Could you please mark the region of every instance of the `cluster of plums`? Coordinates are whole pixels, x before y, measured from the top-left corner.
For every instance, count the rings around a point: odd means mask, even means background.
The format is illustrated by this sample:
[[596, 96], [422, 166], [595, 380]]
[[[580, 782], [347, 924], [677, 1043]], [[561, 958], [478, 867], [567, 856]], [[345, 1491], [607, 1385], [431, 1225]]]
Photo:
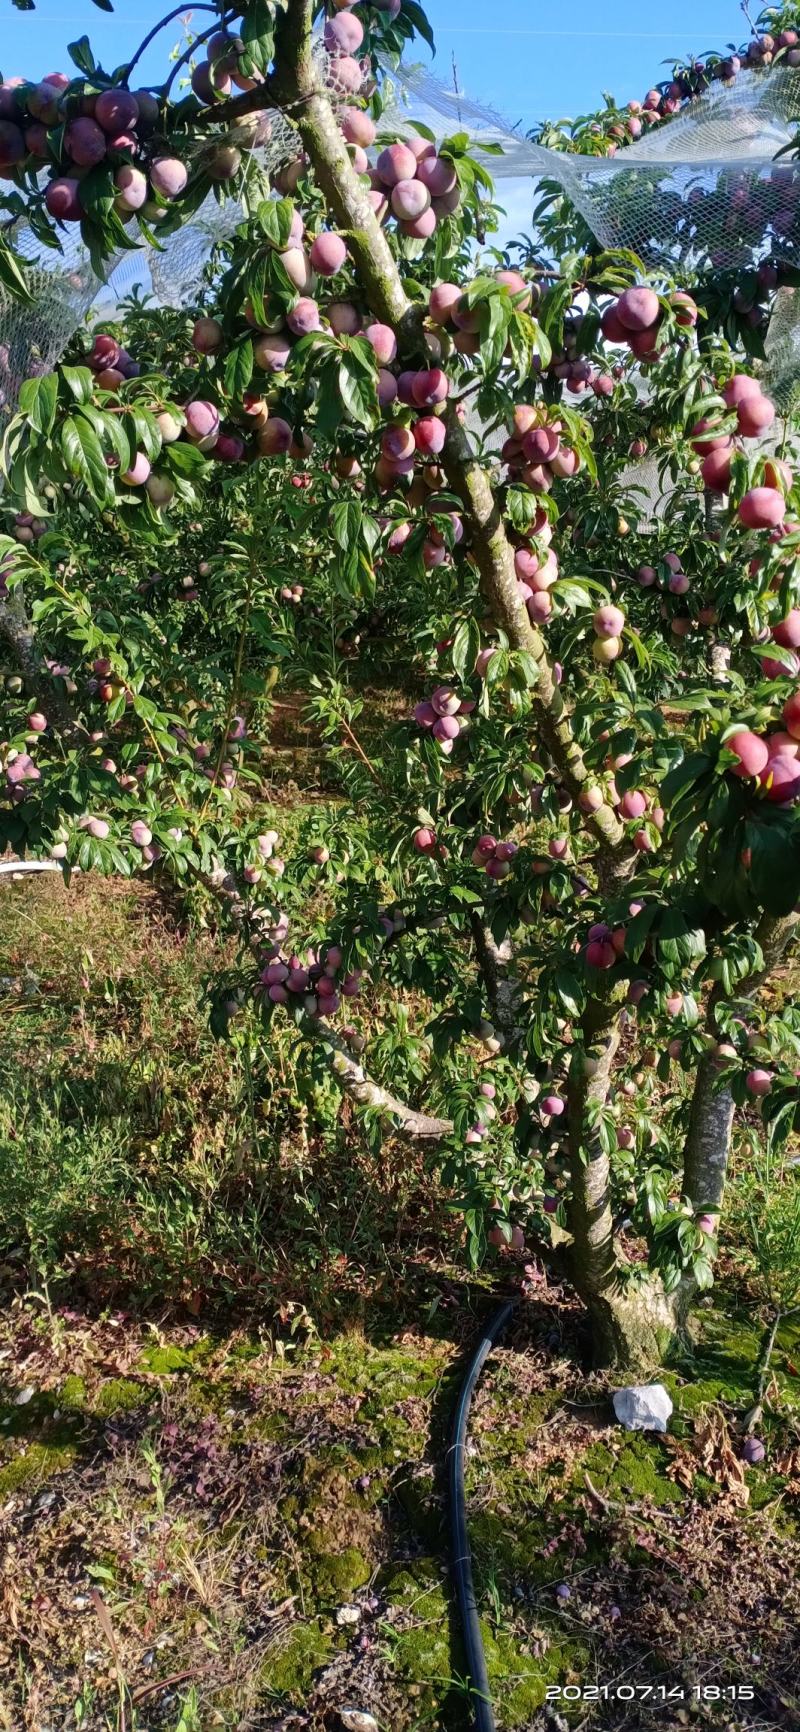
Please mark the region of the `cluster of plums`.
[[[403, 507], [421, 511], [428, 519], [427, 533], [421, 549], [423, 563], [427, 570], [445, 564], [449, 557], [450, 540], [457, 546], [463, 539], [463, 524], [460, 514], [452, 509], [452, 503], [437, 496], [435, 489], [441, 486], [443, 478], [440, 466], [428, 462], [412, 480], [403, 497]], [[382, 517], [381, 526], [387, 533], [386, 550], [391, 556], [401, 553], [413, 531], [414, 525], [410, 519], [391, 520]], [[443, 523], [450, 524], [450, 539], [443, 527]]]
[[[724, 386], [721, 394], [726, 412], [703, 416], [691, 429], [689, 435], [693, 450], [702, 457], [701, 474], [704, 485], [711, 493], [726, 494], [730, 487], [732, 462], [737, 449], [736, 435], [744, 439], [763, 437], [775, 420], [775, 406], [762, 391], [757, 380], [748, 374], [735, 374]], [[790, 466], [783, 459], [767, 458], [763, 464], [763, 483], [746, 491], [738, 506], [739, 521], [748, 529], [778, 529], [783, 522], [786, 512], [785, 491], [792, 487], [793, 475]]]
[[597, 609], [591, 620], [595, 638], [592, 649], [593, 659], [600, 664], [607, 665], [617, 659], [622, 649], [622, 635], [625, 625], [625, 616], [621, 609], [612, 604], [606, 604]]
[[396, 219], [401, 233], [413, 239], [426, 240], [433, 234], [439, 220], [456, 212], [460, 202], [460, 190], [455, 167], [451, 161], [438, 155], [433, 142], [412, 135], [407, 142], [399, 141], [390, 144], [379, 152], [374, 168], [369, 169], [370, 188], [369, 199], [379, 220], [384, 221], [391, 215]]
[[[197, 399], [180, 406], [180, 419], [169, 409], [155, 410], [155, 421], [163, 447], [184, 438], [202, 452], [222, 461], [239, 461], [245, 454], [245, 441], [236, 433], [223, 430], [219, 410], [209, 401]], [[99, 332], [86, 359], [94, 374], [97, 387], [114, 401], [117, 393], [127, 380], [139, 374], [139, 366], [111, 335]], [[175, 484], [168, 473], [153, 469], [149, 458], [140, 450], [129, 469], [119, 473], [119, 480], [128, 488], [143, 487], [155, 508], [166, 508], [174, 498]], [[111, 458], [106, 460], [112, 469], [116, 460]]]
[[[691, 586], [691, 579], [683, 570], [680, 556], [672, 552], [666, 552], [660, 563], [667, 573], [666, 579], [662, 582], [657, 568], [645, 563], [636, 569], [635, 577], [641, 588], [659, 587], [667, 594], [677, 597], [685, 596]], [[688, 636], [695, 622], [693, 617], [687, 614], [676, 614], [669, 619], [672, 636], [680, 638]], [[704, 627], [714, 626], [718, 617], [717, 609], [712, 605], [704, 605], [696, 612], [697, 623]], [[661, 615], [665, 620], [670, 616], [665, 600], [661, 605]]]
[[[338, 112], [339, 125], [355, 169], [368, 185], [367, 198], [379, 222], [396, 221], [399, 232], [411, 239], [426, 240], [435, 232], [438, 223], [458, 210], [461, 196], [456, 169], [449, 159], [439, 155], [433, 142], [411, 133], [406, 140], [396, 139], [379, 150], [373, 166], [367, 153], [376, 143], [378, 130], [370, 115], [361, 108], [349, 104]], [[293, 193], [308, 165], [301, 155], [280, 168], [275, 177], [276, 187], [285, 194]], [[331, 63], [332, 83], [340, 90], [350, 64], [362, 81], [364, 75], [358, 61], [347, 55], [340, 55]], [[326, 25], [326, 35], [345, 26], [362, 26], [350, 14], [341, 14]]]
[[564, 438], [564, 428], [557, 416], [551, 416], [544, 405], [519, 404], [514, 408], [511, 432], [501, 448], [501, 457], [508, 466], [509, 473], [537, 493], [549, 492], [555, 479], [569, 478], [577, 473], [580, 467], [580, 456]]
[[[665, 315], [665, 309], [656, 292], [646, 285], [634, 285], [624, 291], [604, 309], [601, 319], [601, 329], [606, 340], [613, 344], [625, 344], [637, 359], [645, 361], [655, 358], [660, 350], [660, 331]], [[693, 298], [683, 291], [675, 291], [668, 300], [678, 327], [690, 329], [697, 324], [698, 310]]]
[[339, 1009], [342, 997], [352, 998], [358, 995], [363, 971], [355, 970], [342, 975], [342, 950], [334, 943], [320, 952], [309, 950], [305, 962], [297, 955], [283, 956], [278, 946], [274, 946], [274, 953], [261, 972], [260, 985], [272, 1004], [300, 1004], [308, 1015], [321, 1018], [332, 1016]]
[[673, 77], [649, 89], [642, 101], [632, 100], [627, 103], [627, 114], [604, 128], [600, 121], [591, 122], [587, 130], [589, 138], [603, 133], [606, 154], [613, 157], [618, 148], [635, 142], [654, 124], [678, 113], [685, 102], [703, 94], [711, 82], [732, 83], [742, 70], [767, 69], [779, 56], [779, 63], [794, 67], [800, 66], [800, 33], [791, 27], [773, 34], [769, 31], [754, 34], [750, 41], [737, 52], [709, 56], [705, 61], [697, 60], [675, 70]]
[[441, 751], [448, 756], [452, 753], [455, 742], [465, 724], [459, 718], [467, 715], [475, 709], [475, 701], [461, 698], [457, 692], [450, 687], [442, 685], [434, 690], [429, 700], [424, 700], [415, 706], [414, 719], [420, 727], [431, 732]]
[[[468, 289], [451, 282], [444, 281], [435, 285], [430, 292], [428, 310], [430, 321], [447, 333], [456, 351], [463, 356], [476, 356], [480, 349], [481, 312], [478, 306], [470, 306]], [[503, 268], [493, 272], [495, 282], [510, 294], [517, 311], [526, 312], [530, 309], [537, 286], [529, 282], [517, 271]]]
[[[35, 517], [32, 513], [23, 511], [15, 514], [11, 532], [15, 540], [21, 543], [30, 543], [39, 538], [47, 532], [48, 525], [45, 520]], [[0, 569], [0, 594], [4, 592], [6, 586], [4, 572]]]
[[513, 841], [500, 841], [490, 834], [485, 834], [480, 837], [472, 852], [471, 858], [474, 864], [482, 868], [486, 875], [495, 880], [502, 880], [510, 875], [514, 858], [519, 851], [519, 845]]
[[724, 739], [725, 750], [732, 753], [737, 761], [731, 768], [734, 775], [743, 779], [752, 779], [768, 800], [780, 804], [792, 803], [800, 797], [800, 691], [787, 700], [782, 710], [783, 730], [762, 736], [747, 728], [738, 728]]
[[[116, 212], [124, 222], [139, 212], [147, 222], [158, 222], [168, 204], [184, 191], [189, 177], [185, 163], [152, 143], [159, 126], [159, 105], [150, 91], [114, 87], [95, 92], [86, 90], [83, 79], [74, 81], [57, 71], [36, 84], [15, 77], [0, 85], [0, 178], [22, 183], [22, 176], [48, 168], [52, 170], [43, 201], [50, 216], [62, 223], [80, 222], [90, 212], [81, 201], [81, 185], [87, 175], [104, 163], [113, 174]], [[205, 165], [212, 177], [227, 178], [222, 160], [216, 167], [214, 152]]]

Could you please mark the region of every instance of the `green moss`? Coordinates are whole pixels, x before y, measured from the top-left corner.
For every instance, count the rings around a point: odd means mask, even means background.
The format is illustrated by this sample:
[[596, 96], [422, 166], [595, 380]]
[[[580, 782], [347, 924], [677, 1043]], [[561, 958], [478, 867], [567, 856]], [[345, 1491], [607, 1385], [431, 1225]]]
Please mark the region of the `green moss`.
[[333, 1646], [331, 1637], [320, 1620], [293, 1626], [281, 1647], [269, 1656], [262, 1674], [263, 1685], [269, 1691], [298, 1705], [304, 1704], [315, 1673], [329, 1659]]
[[109, 1381], [101, 1386], [92, 1405], [92, 1412], [101, 1417], [108, 1417], [125, 1412], [133, 1411], [147, 1402], [150, 1393], [145, 1386], [133, 1380], [120, 1377]]
[[505, 1631], [493, 1633], [482, 1623], [488, 1675], [502, 1725], [510, 1732], [515, 1728], [529, 1726], [535, 1713], [543, 1703], [549, 1686], [571, 1680], [586, 1679], [589, 1675], [589, 1650], [579, 1642], [551, 1641], [541, 1657], [531, 1658], [526, 1640], [516, 1641], [513, 1635]]
[[168, 1375], [192, 1370], [194, 1362], [192, 1356], [185, 1350], [175, 1345], [161, 1346], [154, 1344], [143, 1351], [141, 1365], [147, 1370], [157, 1375]]
[[408, 1621], [405, 1628], [393, 1635], [393, 1663], [406, 1680], [439, 1687], [452, 1676], [453, 1662], [450, 1651], [449, 1610], [442, 1579], [434, 1559], [419, 1559], [412, 1565], [394, 1574], [387, 1583], [387, 1600], [404, 1613]]
[[[667, 1374], [663, 1380], [672, 1398], [677, 1419], [694, 1419], [707, 1405], [721, 1402], [741, 1401], [742, 1385], [732, 1385], [730, 1378], [720, 1377], [703, 1377], [681, 1385]], [[670, 1420], [670, 1430], [677, 1436], [687, 1435], [688, 1428]]]
[[442, 1542], [443, 1512], [442, 1505], [433, 1499], [434, 1483], [433, 1478], [417, 1476], [412, 1472], [407, 1472], [396, 1488], [396, 1496], [414, 1532], [432, 1549]]
[[343, 1393], [365, 1395], [364, 1412], [370, 1416], [385, 1417], [392, 1404], [411, 1397], [426, 1398], [434, 1392], [441, 1379], [447, 1351], [441, 1344], [416, 1341], [407, 1349], [393, 1347], [376, 1348], [359, 1335], [349, 1334], [338, 1338], [332, 1345], [331, 1357], [325, 1363], [326, 1372], [333, 1377]]
[[[398, 1676], [415, 1695], [417, 1708], [438, 1716], [435, 1723], [458, 1729], [469, 1726], [468, 1697], [463, 1685], [464, 1657], [452, 1643], [452, 1611], [446, 1584], [435, 1558], [423, 1558], [390, 1576], [386, 1584], [387, 1601], [402, 1614], [401, 1627], [392, 1629], [392, 1661]], [[488, 1671], [500, 1723], [509, 1730], [528, 1726], [544, 1701], [549, 1684], [587, 1675], [588, 1652], [582, 1643], [571, 1644], [558, 1638], [546, 1644], [542, 1657], [531, 1658], [529, 1634], [518, 1639], [511, 1631], [492, 1629], [486, 1620], [481, 1620]]]
[[61, 1410], [85, 1412], [87, 1408], [87, 1394], [85, 1380], [81, 1377], [73, 1374], [67, 1377], [58, 1394], [58, 1406]]
[[64, 1472], [72, 1465], [76, 1452], [67, 1445], [56, 1446], [34, 1443], [0, 1470], [0, 1498], [8, 1496], [24, 1487], [31, 1492], [55, 1474]]
[[320, 1600], [338, 1603], [349, 1597], [369, 1580], [372, 1573], [372, 1567], [368, 1559], [355, 1546], [347, 1546], [343, 1550], [333, 1553], [318, 1553], [314, 1558], [311, 1573], [315, 1593]]
[[665, 1449], [657, 1440], [635, 1434], [625, 1441], [616, 1453], [603, 1444], [595, 1444], [586, 1452], [581, 1470], [587, 1470], [597, 1488], [612, 1499], [616, 1496], [622, 1502], [631, 1498], [648, 1499], [658, 1505], [681, 1501], [682, 1491], [667, 1475], [665, 1471], [669, 1458]]

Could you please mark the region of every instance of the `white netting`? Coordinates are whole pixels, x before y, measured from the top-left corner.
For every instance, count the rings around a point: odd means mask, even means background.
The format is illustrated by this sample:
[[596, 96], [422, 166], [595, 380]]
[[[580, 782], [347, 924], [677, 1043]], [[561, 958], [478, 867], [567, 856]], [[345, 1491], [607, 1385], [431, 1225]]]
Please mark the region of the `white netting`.
[[800, 407], [800, 309], [797, 289], [784, 288], [778, 291], [773, 308], [765, 348], [764, 389], [785, 415], [795, 413]]
[[764, 256], [794, 262], [800, 255], [800, 164], [774, 158], [794, 138], [800, 107], [800, 70], [777, 66], [774, 70], [743, 72], [728, 84], [719, 83], [610, 159], [544, 149], [506, 125], [497, 114], [449, 90], [426, 71], [403, 71], [389, 117], [424, 121], [441, 134], [441, 122], [461, 126], [479, 141], [502, 146], [502, 157], [487, 153], [485, 163], [496, 180], [512, 177], [556, 181], [604, 247], [631, 249], [651, 265], [732, 268], [748, 266]]
[[[485, 154], [486, 164], [495, 178], [556, 181], [604, 246], [629, 248], [651, 265], [741, 268], [766, 257], [791, 263], [800, 260], [800, 166], [773, 158], [794, 136], [793, 116], [800, 114], [800, 71], [778, 66], [775, 70], [742, 72], [730, 85], [716, 84], [677, 115], [610, 159], [551, 151], [534, 144], [492, 112], [446, 86], [423, 68], [403, 68], [390, 74], [382, 129], [423, 122], [440, 138], [458, 127], [481, 143], [500, 144], [503, 155]], [[42, 247], [24, 224], [10, 237], [32, 261], [36, 307], [27, 307], [0, 289], [0, 390], [11, 407], [24, 377], [52, 366], [100, 291], [84, 249], [67, 230], [61, 254]], [[229, 236], [244, 214], [237, 201], [209, 198], [188, 226], [162, 241], [163, 252], [144, 248], [110, 260], [106, 273], [107, 292], [116, 296], [134, 281], [151, 281], [158, 300], [175, 308], [192, 302], [213, 245]], [[800, 378], [800, 340], [794, 316], [794, 296], [783, 297], [769, 344], [770, 383], [782, 403]], [[262, 131], [253, 156], [272, 173], [297, 155], [297, 134], [284, 116], [261, 116]], [[335, 84], [331, 62], [320, 52], [320, 67]], [[253, 144], [244, 124], [232, 142]]]

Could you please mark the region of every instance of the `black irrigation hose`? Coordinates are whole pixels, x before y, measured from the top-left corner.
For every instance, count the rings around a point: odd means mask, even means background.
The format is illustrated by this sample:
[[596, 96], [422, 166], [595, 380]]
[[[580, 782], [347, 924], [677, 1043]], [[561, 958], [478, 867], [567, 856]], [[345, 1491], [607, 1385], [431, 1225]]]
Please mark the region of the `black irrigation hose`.
[[476, 1602], [467, 1524], [464, 1477], [467, 1431], [471, 1400], [485, 1362], [498, 1339], [505, 1329], [517, 1304], [515, 1299], [504, 1303], [495, 1314], [485, 1331], [470, 1362], [454, 1413], [451, 1438], [448, 1450], [448, 1486], [451, 1544], [451, 1562], [462, 1625], [475, 1732], [496, 1732], [483, 1644]]

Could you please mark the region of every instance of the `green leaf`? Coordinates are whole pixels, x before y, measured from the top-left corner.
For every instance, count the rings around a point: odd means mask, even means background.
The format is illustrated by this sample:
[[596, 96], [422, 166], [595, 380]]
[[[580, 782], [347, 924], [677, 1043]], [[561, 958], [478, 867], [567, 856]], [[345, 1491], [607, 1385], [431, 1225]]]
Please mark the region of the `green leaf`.
[[688, 755], [668, 773], [661, 786], [662, 803], [669, 805], [678, 794], [693, 783], [698, 782], [713, 768], [713, 759], [706, 754], [697, 752]]
[[85, 212], [101, 224], [112, 210], [116, 193], [112, 169], [102, 162], [90, 170], [80, 182], [80, 202]]
[[492, 370], [500, 366], [505, 351], [509, 330], [514, 314], [509, 298], [501, 293], [497, 293], [478, 303], [480, 346], [481, 356], [487, 369]]
[[19, 399], [19, 409], [27, 418], [34, 429], [45, 437], [49, 435], [54, 425], [58, 392], [58, 381], [55, 373], [51, 372], [38, 378], [27, 379], [20, 388]]
[[[80, 70], [89, 76], [93, 76], [97, 69], [95, 60], [90, 45], [88, 37], [85, 35], [68, 45], [68, 53], [73, 62]], [[111, 10], [111, 6], [107, 8], [100, 8]], [[99, 0], [95, 0], [96, 5]]]
[[91, 400], [94, 382], [94, 376], [90, 369], [83, 367], [74, 367], [63, 364], [60, 370], [59, 377], [65, 383], [72, 395], [79, 404], [85, 404]]
[[753, 891], [766, 912], [776, 916], [787, 915], [794, 908], [800, 894], [800, 845], [788, 827], [777, 823], [773, 825], [761, 824], [748, 828], [752, 857], [749, 877]]
[[14, 462], [9, 479], [11, 492], [26, 510], [37, 516], [45, 516], [49, 508], [46, 502], [39, 497], [38, 486], [42, 478], [38, 451], [28, 449]]
[[248, 335], [232, 349], [225, 360], [224, 373], [225, 390], [233, 399], [240, 400], [251, 381], [254, 369], [254, 360], [253, 345]]
[[451, 651], [451, 655], [454, 668], [459, 677], [463, 680], [472, 674], [481, 645], [481, 636], [479, 624], [473, 617], [460, 622], [455, 633]]
[[136, 446], [153, 462], [160, 458], [162, 447], [162, 439], [154, 415], [149, 411], [133, 404], [126, 414], [126, 420], [132, 421], [135, 432]]
[[354, 351], [346, 351], [341, 356], [338, 368], [338, 386], [341, 400], [348, 414], [353, 421], [369, 430], [374, 426], [378, 416], [377, 377], [375, 368], [368, 370]]
[[274, 50], [274, 16], [272, 7], [264, 0], [248, 0], [241, 30], [241, 36], [244, 43], [247, 56], [256, 70], [265, 76], [268, 71]]
[[280, 252], [286, 250], [288, 246], [294, 212], [293, 202], [289, 199], [263, 201], [258, 208], [258, 221], [270, 244]]
[[109, 411], [98, 410], [94, 405], [87, 404], [82, 407], [82, 413], [90, 421], [102, 443], [110, 445], [119, 462], [120, 468], [123, 472], [131, 467], [135, 459], [136, 449], [120, 417]]
[[328, 437], [333, 433], [340, 423], [342, 416], [342, 402], [338, 384], [339, 367], [337, 357], [333, 355], [327, 357], [316, 373], [316, 422], [318, 435]]
[[334, 540], [339, 548], [346, 553], [351, 553], [357, 548], [361, 527], [363, 511], [359, 500], [343, 500], [336, 503], [331, 516], [331, 527]]
[[175, 470], [181, 474], [192, 476], [197, 475], [207, 467], [207, 458], [196, 446], [187, 442], [174, 442], [165, 446], [161, 454], [163, 459]]
[[506, 508], [508, 516], [514, 528], [521, 531], [527, 529], [536, 517], [538, 502], [537, 496], [531, 489], [518, 486], [509, 486], [506, 498]]
[[579, 979], [568, 970], [563, 968], [556, 970], [555, 978], [555, 988], [560, 1001], [570, 1016], [577, 1018], [581, 1013], [585, 1000], [585, 991]]
[[435, 54], [435, 42], [431, 26], [421, 5], [415, 0], [404, 0], [403, 15], [412, 25], [416, 33], [421, 36]]
[[33, 297], [27, 282], [22, 265], [13, 251], [4, 240], [0, 240], [0, 284], [7, 289], [12, 296], [30, 303]]
[[113, 496], [108, 469], [97, 434], [86, 417], [68, 417], [61, 428], [61, 450], [70, 474], [84, 483], [97, 504], [106, 504]]

